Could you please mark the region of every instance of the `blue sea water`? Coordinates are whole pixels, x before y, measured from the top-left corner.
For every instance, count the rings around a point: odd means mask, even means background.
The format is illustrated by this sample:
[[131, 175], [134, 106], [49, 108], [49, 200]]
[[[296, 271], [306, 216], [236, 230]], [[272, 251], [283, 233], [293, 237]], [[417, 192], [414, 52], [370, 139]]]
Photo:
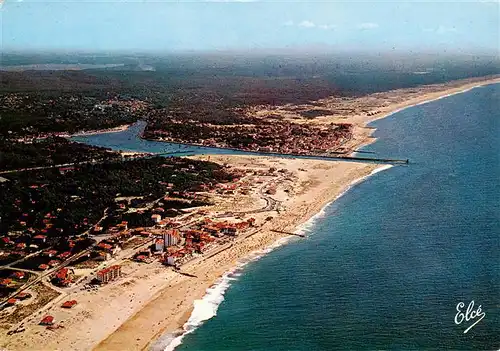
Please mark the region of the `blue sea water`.
[[[267, 350], [497, 350], [500, 345], [500, 84], [476, 89], [401, 111], [375, 123], [377, 142], [364, 148], [382, 155], [410, 159], [410, 166], [397, 166], [377, 174], [357, 186], [325, 209], [325, 214], [309, 229], [307, 238], [294, 240], [243, 268], [241, 275], [231, 281], [216, 316], [185, 336], [176, 350]], [[486, 316], [468, 332], [464, 332], [474, 321], [455, 323], [456, 307], [460, 301], [467, 305], [473, 300], [476, 308], [480, 305]]]

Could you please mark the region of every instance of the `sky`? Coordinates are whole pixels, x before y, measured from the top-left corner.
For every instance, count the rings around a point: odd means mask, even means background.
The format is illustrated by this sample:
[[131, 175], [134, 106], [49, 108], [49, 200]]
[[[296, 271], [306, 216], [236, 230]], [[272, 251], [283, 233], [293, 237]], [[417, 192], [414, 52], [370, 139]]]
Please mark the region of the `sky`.
[[342, 51], [356, 50], [381, 51], [456, 51], [464, 53], [490, 53], [499, 54], [499, 32], [500, 2], [472, 1], [467, 2], [449, 1], [432, 2], [398, 1], [332, 1], [328, 2], [296, 1], [204, 0], [189, 1], [109, 0], [4, 0], [0, 10], [2, 51], [17, 50], [37, 50], [136, 51], [176, 52], [181, 51], [208, 51], [282, 49], [307, 50], [311, 48]]

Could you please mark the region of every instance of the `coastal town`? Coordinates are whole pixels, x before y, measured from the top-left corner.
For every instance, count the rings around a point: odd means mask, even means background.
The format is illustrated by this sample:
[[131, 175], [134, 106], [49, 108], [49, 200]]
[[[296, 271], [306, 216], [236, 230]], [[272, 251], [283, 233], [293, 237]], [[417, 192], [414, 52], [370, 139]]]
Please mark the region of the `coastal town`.
[[[260, 231], [262, 226], [281, 210], [282, 197], [290, 192], [296, 177], [286, 169], [245, 167], [234, 168], [228, 165], [220, 170], [227, 173], [230, 181], [201, 183], [188, 191], [177, 191], [175, 183], [164, 182], [165, 193], [158, 198], [145, 200], [140, 196], [115, 196], [113, 204], [103, 211], [104, 215], [93, 226], [86, 217], [78, 224], [73, 226], [73, 235], [55, 237], [56, 232], [62, 236], [66, 228], [59, 228], [58, 216], [62, 209], [45, 213], [40, 222], [32, 210], [24, 212], [23, 201], [16, 199], [13, 206], [19, 209], [19, 216], [0, 239], [1, 285], [0, 326], [7, 336], [22, 333], [28, 328], [55, 330], [66, 326], [65, 322], [72, 310], [81, 306], [86, 295], [93, 294], [107, 284], [120, 284], [124, 278], [145, 266], [150, 273], [158, 269], [168, 270], [183, 274], [183, 266], [194, 261], [207, 258]], [[31, 184], [28, 188], [32, 198], [45, 185]], [[179, 160], [164, 158], [158, 162], [167, 168]], [[74, 177], [74, 170], [59, 169], [61, 176]], [[178, 172], [191, 172], [195, 168], [192, 164], [186, 168], [181, 168]]]

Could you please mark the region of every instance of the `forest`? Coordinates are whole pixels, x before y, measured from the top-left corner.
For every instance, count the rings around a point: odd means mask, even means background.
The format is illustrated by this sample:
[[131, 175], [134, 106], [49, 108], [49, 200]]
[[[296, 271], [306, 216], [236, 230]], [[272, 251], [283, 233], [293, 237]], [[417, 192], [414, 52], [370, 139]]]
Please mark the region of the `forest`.
[[154, 157], [154, 158], [96, 164], [86, 164], [78, 166], [75, 170], [62, 174], [56, 169], [49, 169], [9, 174], [9, 181], [0, 183], [0, 234], [4, 234], [8, 231], [25, 231], [29, 229], [40, 231], [51, 237], [78, 235], [88, 229], [102, 217], [105, 209], [116, 205], [115, 197], [144, 196], [148, 199], [156, 199], [172, 191], [182, 192], [191, 190], [202, 184], [212, 186], [220, 182], [226, 182], [233, 179], [232, 173], [215, 163], [181, 158], [170, 158]]
[[43, 139], [35, 140], [32, 142], [17, 142], [13, 140], [4, 140], [0, 139], [0, 171], [42, 166], [50, 166], [69, 163], [97, 160], [116, 160], [120, 158], [119, 154], [108, 149], [72, 142], [64, 138], [55, 136], [51, 136]]

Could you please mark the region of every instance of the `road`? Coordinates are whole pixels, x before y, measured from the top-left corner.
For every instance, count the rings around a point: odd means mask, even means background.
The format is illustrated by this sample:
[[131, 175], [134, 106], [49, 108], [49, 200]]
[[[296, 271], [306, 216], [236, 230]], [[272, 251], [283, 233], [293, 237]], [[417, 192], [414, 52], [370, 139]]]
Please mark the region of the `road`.
[[74, 166], [89, 164], [95, 164], [107, 162], [123, 162], [130, 161], [143, 158], [148, 158], [158, 156], [166, 156], [182, 154], [188, 154], [191, 152], [185, 151], [173, 151], [175, 152], [157, 153], [147, 153], [143, 155], [135, 156], [124, 158], [124, 157], [116, 159], [102, 159], [85, 161], [75, 162], [53, 165], [42, 166], [22, 168], [21, 169], [7, 170], [0, 171], [0, 175], [2, 174], [6, 174], [23, 172], [37, 170], [49, 169]]

